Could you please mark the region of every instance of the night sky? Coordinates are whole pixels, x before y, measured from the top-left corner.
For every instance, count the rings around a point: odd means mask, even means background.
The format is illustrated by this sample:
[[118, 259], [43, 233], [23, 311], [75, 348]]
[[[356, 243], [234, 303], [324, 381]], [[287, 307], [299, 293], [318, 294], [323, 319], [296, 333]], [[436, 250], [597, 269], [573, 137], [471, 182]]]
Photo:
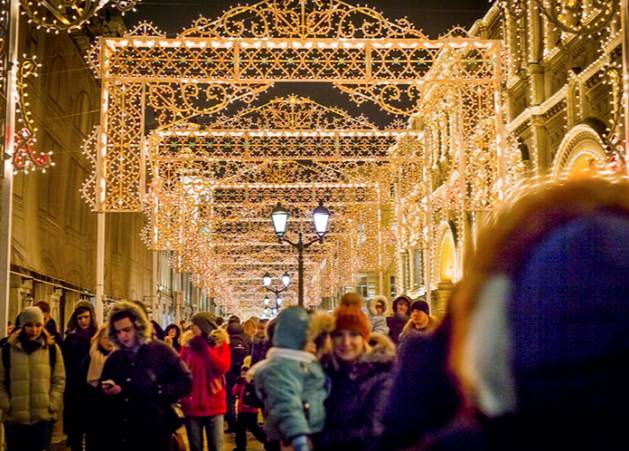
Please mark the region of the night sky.
[[[430, 37], [436, 37], [447, 30], [453, 25], [461, 25], [467, 28], [487, 11], [491, 5], [488, 0], [381, 0], [359, 1], [347, 0], [348, 3], [366, 4], [384, 13], [386, 17], [393, 19], [403, 17], [408, 17], [420, 29]], [[217, 17], [225, 10], [240, 4], [253, 4], [257, 1], [191, 0], [144, 0], [138, 4], [136, 13], [131, 13], [126, 16], [127, 25], [132, 25], [138, 21], [147, 19], [152, 21], [162, 29], [170, 33], [174, 33], [186, 27], [198, 16]]]
[[[450, 0], [446, 2], [438, 0], [373, 0], [359, 2], [375, 8], [391, 19], [406, 17], [430, 38], [435, 38], [444, 33], [456, 24], [468, 28], [488, 10], [491, 4], [488, 0]], [[142, 20], [150, 20], [161, 29], [172, 35], [189, 26], [195, 18], [201, 15], [211, 18], [219, 17], [225, 10], [239, 4], [251, 4], [257, 1], [191, 0], [143, 0], [137, 7], [137, 12], [127, 14], [124, 19], [129, 27]], [[277, 84], [270, 90], [260, 95], [255, 104], [259, 105], [280, 95], [296, 94], [310, 97], [322, 104], [342, 107], [353, 115], [365, 114], [375, 123], [382, 127], [395, 118], [384, 113], [376, 105], [365, 103], [359, 107], [353, 104], [346, 96], [327, 83]], [[228, 113], [239, 110], [243, 105], [234, 105]], [[360, 3], [354, 0], [345, 0], [349, 3]]]

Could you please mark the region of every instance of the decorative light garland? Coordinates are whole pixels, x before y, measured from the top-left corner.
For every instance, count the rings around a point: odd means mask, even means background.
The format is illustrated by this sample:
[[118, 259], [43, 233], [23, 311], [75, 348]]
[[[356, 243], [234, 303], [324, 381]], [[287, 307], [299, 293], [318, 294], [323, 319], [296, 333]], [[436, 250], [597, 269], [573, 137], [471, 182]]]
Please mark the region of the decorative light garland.
[[15, 149], [12, 157], [13, 159], [14, 175], [20, 172], [27, 174], [30, 172], [39, 170], [45, 174], [48, 167], [56, 166], [51, 158], [53, 151], [44, 152], [36, 150], [37, 141], [36, 136], [37, 131], [30, 106], [27, 80], [32, 77], [38, 77], [38, 69], [42, 66], [36, 62], [36, 56], [22, 60], [19, 66], [16, 83], [16, 87], [18, 98], [18, 121], [22, 125], [15, 135]]
[[[494, 147], [501, 152], [505, 143], [486, 143], [499, 134], [495, 126], [495, 92], [500, 88], [498, 77], [503, 55], [500, 42], [467, 37], [458, 30], [432, 41], [404, 20], [389, 21], [375, 10], [337, 0], [289, 0], [281, 3], [265, 0], [253, 5], [234, 7], [215, 20], [201, 18], [173, 39], [145, 22], [122, 38], [106, 38], [89, 55], [102, 83], [102, 128], [88, 142], [96, 169], [84, 188], [84, 194], [99, 211], [145, 211], [149, 222], [142, 236], [151, 248], [173, 250], [173, 267], [194, 274], [194, 280], [224, 306], [234, 306], [234, 298], [259, 302], [258, 292], [236, 281], [247, 277], [258, 280], [261, 265], [295, 265], [272, 236], [268, 214], [277, 200], [290, 207], [294, 218], [302, 218], [321, 198], [333, 214], [330, 240], [306, 261], [314, 269], [305, 293], [312, 303], [321, 295], [334, 295], [338, 289], [353, 285], [359, 270], [385, 271], [394, 260], [396, 235], [392, 222], [385, 223], [380, 211], [395, 204], [391, 187], [401, 166], [409, 167], [403, 190], [411, 191], [418, 181], [410, 176], [425, 158], [414, 154], [397, 155], [395, 146], [420, 147], [419, 141], [427, 139], [423, 130], [408, 129], [403, 119], [416, 113], [435, 122], [426, 130], [432, 135], [442, 126], [450, 127], [441, 137], [457, 137], [429, 148], [439, 154], [430, 164], [448, 164], [447, 147], [453, 149], [470, 135], [479, 146], [465, 148], [466, 152]], [[294, 96], [246, 108], [230, 117], [221, 113], [237, 100], [252, 105], [259, 94], [283, 82], [328, 82], [348, 95], [357, 105], [369, 100], [397, 117], [389, 129], [377, 129], [365, 119]], [[465, 196], [452, 198], [469, 206], [492, 204], [500, 174], [488, 161], [469, 162], [465, 176], [475, 180], [490, 175], [489, 182]], [[159, 126], [149, 137], [144, 136], [145, 108], [153, 108]], [[447, 192], [459, 187], [463, 175], [454, 173]], [[213, 117], [210, 125], [195, 124], [208, 116]]]
[[35, 24], [38, 29], [43, 29], [47, 32], [53, 32], [57, 34], [61, 31], [66, 31], [70, 32], [80, 28], [94, 17], [98, 11], [109, 3], [123, 13], [130, 11], [135, 11], [135, 6], [142, 0], [19, 0], [22, 8], [21, 14], [28, 16], [28, 22]]

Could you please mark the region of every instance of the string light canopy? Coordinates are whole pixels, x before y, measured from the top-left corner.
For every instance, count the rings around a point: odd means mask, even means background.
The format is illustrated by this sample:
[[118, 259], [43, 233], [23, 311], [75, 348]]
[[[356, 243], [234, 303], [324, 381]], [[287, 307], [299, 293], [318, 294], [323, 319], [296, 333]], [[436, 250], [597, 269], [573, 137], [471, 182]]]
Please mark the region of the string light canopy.
[[[500, 42], [470, 38], [453, 33], [431, 41], [406, 20], [390, 21], [374, 9], [337, 0], [266, 0], [252, 5], [236, 6], [214, 20], [201, 17], [173, 39], [149, 23], [142, 23], [122, 38], [103, 38], [93, 49], [89, 58], [101, 82], [101, 125], [85, 146], [94, 164], [93, 176], [84, 183], [83, 195], [97, 212], [143, 211], [149, 220], [143, 237], [152, 250], [171, 249], [173, 267], [193, 274], [193, 279], [226, 306], [238, 301], [246, 308], [260, 307], [259, 271], [274, 264], [278, 271], [296, 271], [295, 262], [274, 239], [269, 217], [278, 201], [286, 210], [284, 227], [311, 223], [308, 212], [322, 200], [334, 218], [321, 248], [306, 257], [305, 305], [350, 284], [360, 270], [383, 270], [393, 261], [395, 236], [392, 223], [383, 219], [382, 212], [395, 207], [397, 169], [404, 165], [418, 166], [421, 155], [396, 152], [398, 145], [421, 147], [426, 132], [409, 126], [408, 117], [442, 109], [448, 116], [492, 129], [497, 153], [502, 151], [498, 130], [501, 117], [494, 108], [501, 81], [502, 52]], [[395, 117], [388, 128], [378, 128], [367, 120], [295, 95], [278, 98], [256, 107], [257, 96], [280, 83], [326, 82], [337, 88], [357, 104], [370, 101]], [[496, 172], [495, 183], [475, 197], [493, 195], [504, 175]], [[480, 118], [474, 110], [477, 102], [490, 106], [490, 116]], [[145, 119], [152, 112], [157, 128], [147, 135]], [[231, 116], [224, 111], [235, 102], [246, 106]], [[295, 301], [293, 284], [284, 296], [286, 304]], [[451, 130], [462, 141], [466, 128]], [[322, 212], [316, 221], [320, 227], [328, 224]], [[258, 280], [254, 287], [246, 280]]]
[[123, 13], [131, 11], [135, 11], [135, 6], [142, 0], [24, 0], [20, 0], [21, 8], [21, 14], [27, 16], [29, 23], [35, 24], [38, 29], [41, 28], [47, 32], [72, 31], [80, 28], [94, 17], [98, 11], [108, 4], [115, 7]]
[[[267, 0], [251, 5], [232, 8], [216, 21], [201, 17], [174, 39], [145, 22], [122, 38], [104, 38], [94, 47], [91, 58], [101, 82], [101, 109], [103, 117], [98, 145], [102, 150], [96, 154], [105, 169], [96, 202], [98, 211], [139, 211], [142, 207], [142, 193], [146, 176], [141, 158], [129, 158], [141, 154], [146, 109], [152, 109], [162, 130], [199, 116], [217, 114], [234, 102], [253, 102], [258, 94], [278, 83], [295, 82], [303, 83], [322, 82], [329, 83], [345, 93], [356, 103], [373, 102], [387, 112], [407, 116], [417, 113], [422, 94], [436, 84], [478, 85], [490, 80], [501, 60], [500, 42], [447, 35], [437, 40], [428, 39], [406, 20], [390, 21], [370, 7], [353, 5], [338, 0], [310, 1], [286, 0], [279, 2]], [[451, 69], [446, 74], [430, 71], [434, 64], [448, 65]]]

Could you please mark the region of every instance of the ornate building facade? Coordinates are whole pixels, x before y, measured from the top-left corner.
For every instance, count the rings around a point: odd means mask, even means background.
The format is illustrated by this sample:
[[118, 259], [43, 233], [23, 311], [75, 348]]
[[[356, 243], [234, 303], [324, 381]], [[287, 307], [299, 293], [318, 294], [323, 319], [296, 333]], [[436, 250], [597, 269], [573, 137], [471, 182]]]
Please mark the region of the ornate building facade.
[[[51, 304], [53, 316], [61, 328], [65, 327], [76, 303], [82, 299], [94, 301], [96, 268], [96, 217], [81, 198], [80, 189], [90, 170], [89, 164], [81, 151], [83, 143], [99, 120], [100, 87], [84, 59], [85, 51], [97, 34], [121, 34], [125, 27], [118, 15], [105, 22], [88, 27], [79, 32], [54, 34], [46, 33], [22, 20], [19, 46], [21, 55], [32, 56], [41, 64], [39, 77], [30, 79], [27, 88], [34, 120], [37, 127], [37, 146], [41, 151], [50, 152], [55, 165], [44, 172], [17, 173], [14, 177], [10, 307], [9, 318], [14, 318], [23, 307], [43, 299]], [[195, 308], [208, 308], [208, 301], [199, 288], [194, 288], [186, 276], [174, 273], [168, 266], [168, 255], [150, 252], [139, 237], [145, 222], [141, 214], [109, 214], [106, 219], [105, 293], [109, 303], [119, 299], [143, 301], [157, 320], [164, 325], [177, 319], [189, 317]]]
[[[444, 314], [447, 299], [454, 283], [462, 276], [462, 264], [465, 251], [473, 247], [475, 234], [487, 215], [500, 204], [500, 199], [478, 204], [457, 201], [457, 193], [448, 193], [454, 180], [466, 180], [459, 190], [473, 190], [482, 184], [504, 195], [519, 180], [536, 177], [556, 177], [575, 176], [591, 170], [623, 171], [622, 139], [624, 135], [622, 115], [622, 42], [619, 11], [615, 10], [604, 23], [587, 30], [587, 24], [598, 21], [597, 14], [586, 1], [580, 17], [571, 20], [585, 25], [586, 32], [570, 33], [542, 12], [535, 1], [496, 2], [484, 17], [469, 30], [469, 36], [502, 41], [508, 62], [503, 73], [501, 106], [496, 113], [503, 116], [506, 127], [502, 136], [510, 150], [504, 156], [504, 186], [494, 184], [484, 171], [468, 171], [479, 161], [501, 159], [500, 153], [485, 144], [478, 144], [475, 151], [467, 154], [460, 151], [460, 143], [450, 141], [441, 134], [433, 155], [422, 154], [423, 161], [414, 173], [415, 189], [406, 193], [411, 206], [398, 218], [399, 250], [396, 271], [400, 293], [429, 298], [437, 316]], [[421, 130], [426, 126], [422, 117], [416, 117], [411, 122], [412, 129]], [[452, 127], [453, 120], [444, 117], [441, 129]], [[404, 228], [412, 228], [413, 234], [405, 233]]]

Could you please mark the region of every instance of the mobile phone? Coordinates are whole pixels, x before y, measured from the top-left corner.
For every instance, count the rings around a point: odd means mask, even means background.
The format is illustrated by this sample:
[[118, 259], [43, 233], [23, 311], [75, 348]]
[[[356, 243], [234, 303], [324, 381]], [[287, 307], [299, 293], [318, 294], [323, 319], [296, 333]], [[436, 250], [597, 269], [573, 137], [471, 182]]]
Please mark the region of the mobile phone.
[[101, 382], [101, 386], [105, 388], [110, 389], [114, 387], [115, 386], [115, 382], [113, 380], [109, 379]]

